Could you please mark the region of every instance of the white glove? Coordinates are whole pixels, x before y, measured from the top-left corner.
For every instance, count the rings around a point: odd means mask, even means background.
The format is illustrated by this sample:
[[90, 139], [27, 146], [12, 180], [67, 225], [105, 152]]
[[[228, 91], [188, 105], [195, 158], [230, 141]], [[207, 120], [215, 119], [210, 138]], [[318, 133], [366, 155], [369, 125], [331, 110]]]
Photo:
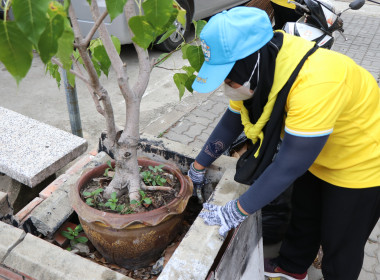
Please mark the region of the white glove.
[[208, 203], [203, 204], [203, 208], [210, 211], [202, 211], [199, 216], [204, 219], [204, 222], [208, 225], [220, 225], [219, 234], [224, 237], [226, 236], [227, 232], [231, 229], [236, 227], [249, 216], [243, 214], [238, 208], [237, 204], [237, 200], [231, 200], [225, 206], [220, 206]]

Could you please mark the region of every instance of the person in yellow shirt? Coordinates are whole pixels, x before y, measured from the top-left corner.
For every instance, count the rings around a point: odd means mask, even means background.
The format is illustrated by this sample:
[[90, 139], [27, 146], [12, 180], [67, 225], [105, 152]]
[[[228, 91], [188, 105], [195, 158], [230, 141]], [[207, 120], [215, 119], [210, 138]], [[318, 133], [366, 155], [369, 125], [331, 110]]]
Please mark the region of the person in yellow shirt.
[[213, 16], [202, 30], [200, 37], [205, 60], [192, 86], [195, 91], [202, 93], [212, 92], [222, 85], [225, 93], [231, 100], [228, 108], [191, 166], [188, 173], [197, 190], [202, 187], [207, 167], [226, 150], [243, 130], [256, 150], [248, 157], [245, 165], [237, 166], [237, 174], [250, 174], [246, 179], [238, 178], [251, 186], [244, 194], [222, 206], [207, 202], [200, 215], [206, 224], [220, 226], [219, 233], [224, 236], [253, 213], [269, 203], [293, 184], [291, 221], [277, 258], [264, 260], [266, 276], [290, 279], [307, 279], [307, 270], [315, 258], [321, 245], [324, 253], [322, 267], [324, 278], [330, 280], [353, 280], [358, 278], [363, 262], [364, 246], [380, 215], [380, 90], [372, 75], [346, 56], [329, 50], [317, 48], [314, 43], [279, 31], [273, 32], [269, 18], [264, 11], [249, 7], [237, 7]]

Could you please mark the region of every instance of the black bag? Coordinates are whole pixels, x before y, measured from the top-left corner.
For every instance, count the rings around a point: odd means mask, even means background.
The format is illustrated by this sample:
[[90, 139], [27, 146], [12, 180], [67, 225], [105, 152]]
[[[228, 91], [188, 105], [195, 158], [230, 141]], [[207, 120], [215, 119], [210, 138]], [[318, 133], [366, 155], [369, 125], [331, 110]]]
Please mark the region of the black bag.
[[289, 92], [299, 72], [307, 58], [319, 48], [315, 45], [312, 49], [309, 50], [300, 62], [286, 83], [280, 91], [275, 102], [270, 118], [263, 129], [264, 139], [257, 158], [254, 155], [260, 146], [260, 142], [259, 140], [246, 151], [239, 159], [236, 166], [236, 173], [234, 178], [237, 182], [250, 185], [255, 181], [270, 164], [273, 160], [279, 149], [281, 144], [280, 135], [282, 127], [285, 105], [287, 98]]

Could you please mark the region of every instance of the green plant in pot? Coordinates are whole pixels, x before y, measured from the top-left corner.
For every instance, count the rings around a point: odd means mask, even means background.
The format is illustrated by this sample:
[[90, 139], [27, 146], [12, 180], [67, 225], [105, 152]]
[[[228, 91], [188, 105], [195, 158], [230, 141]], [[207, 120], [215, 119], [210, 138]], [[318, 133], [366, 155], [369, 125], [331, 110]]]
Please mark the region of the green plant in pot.
[[[172, 22], [176, 21], [188, 27], [186, 13], [175, 0], [148, 0], [142, 1], [106, 0], [106, 9], [101, 11], [96, 0], [86, 0], [94, 20], [94, 24], [87, 34], [81, 34], [75, 10], [70, 0], [6, 0], [5, 5], [5, 13], [4, 20], [0, 21], [0, 60], [18, 84], [29, 72], [35, 51], [46, 66], [46, 70], [56, 79], [59, 86], [61, 80], [60, 69], [65, 69], [69, 84], [75, 86], [75, 78], [86, 84], [98, 112], [104, 116], [107, 135], [106, 144], [116, 160], [111, 164], [115, 171], [112, 180], [101, 194], [110, 200], [115, 192], [117, 197], [127, 193], [130, 201], [142, 201], [141, 195], [148, 187], [142, 182], [139, 172], [139, 165], [157, 166], [161, 164], [144, 159], [137, 159], [137, 147], [139, 140], [139, 116], [141, 99], [147, 87], [151, 70], [158, 62], [150, 59], [147, 49], [155, 43], [162, 43], [176, 29]], [[130, 268], [134, 268], [145, 265], [161, 254], [165, 242], [170, 243], [175, 236], [183, 212], [192, 193], [192, 184], [176, 167], [166, 164], [161, 168], [175, 175], [182, 185], [177, 197], [165, 207], [146, 212], [123, 215], [101, 211], [94, 208], [80, 198], [81, 187], [94, 177], [102, 175], [110, 165], [104, 164], [83, 175], [70, 195], [73, 206], [89, 239], [108, 261]], [[139, 62], [139, 74], [136, 82], [131, 84], [126, 71], [127, 65], [120, 57], [120, 43], [118, 39], [109, 35], [104, 20], [109, 17], [112, 21], [118, 16], [124, 16], [128, 23]], [[202, 66], [203, 58], [201, 47], [181, 44], [183, 56], [189, 59], [191, 65], [183, 68], [186, 73], [176, 73], [174, 80], [182, 96], [186, 88], [191, 91], [191, 84], [195, 77], [194, 73]], [[125, 125], [120, 129], [115, 123], [113, 109], [108, 92], [102, 85], [99, 78], [103, 74], [108, 75], [110, 67], [115, 71], [121, 94], [125, 101]], [[163, 188], [158, 184], [149, 188], [150, 190]], [[91, 40], [97, 31], [99, 38]], [[165, 54], [159, 60], [165, 60], [169, 55]], [[13, 17], [6, 16], [11, 9]], [[143, 207], [141, 202], [134, 207]], [[201, 33], [198, 27], [196, 34]], [[144, 243], [150, 241], [154, 243]]]

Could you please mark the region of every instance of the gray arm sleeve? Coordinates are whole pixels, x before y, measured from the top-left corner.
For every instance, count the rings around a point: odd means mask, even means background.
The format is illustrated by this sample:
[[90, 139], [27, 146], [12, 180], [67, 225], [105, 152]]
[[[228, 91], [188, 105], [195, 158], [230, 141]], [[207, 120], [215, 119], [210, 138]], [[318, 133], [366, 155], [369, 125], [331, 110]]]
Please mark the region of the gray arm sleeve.
[[319, 154], [328, 139], [328, 135], [315, 137], [302, 137], [291, 135], [286, 132], [279, 151], [275, 159], [262, 174], [239, 199], [239, 202], [242, 208], [247, 212], [251, 214], [260, 209], [272, 201], [290, 186], [295, 180], [306, 172], [313, 163]]

